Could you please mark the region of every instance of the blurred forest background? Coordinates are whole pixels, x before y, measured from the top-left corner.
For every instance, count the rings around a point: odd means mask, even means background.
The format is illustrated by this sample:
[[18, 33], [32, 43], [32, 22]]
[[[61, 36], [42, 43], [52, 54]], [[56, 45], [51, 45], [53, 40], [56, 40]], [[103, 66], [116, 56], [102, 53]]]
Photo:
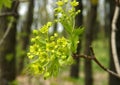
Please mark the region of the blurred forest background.
[[[102, 69], [95, 63], [89, 60], [81, 59], [77, 58], [76, 60], [76, 64], [63, 68], [63, 69], [56, 78], [52, 78], [45, 80], [41, 77], [37, 77], [37, 78], [32, 76], [23, 74], [22, 71], [24, 70], [25, 66], [29, 61], [26, 55], [30, 43], [30, 39], [31, 35], [33, 29], [38, 29], [49, 21], [51, 21], [56, 18], [58, 18], [54, 16], [54, 9], [56, 6], [55, 2], [58, 0], [10, 0], [12, 1], [10, 4], [9, 0], [0, 0], [0, 54], [0, 85], [120, 85], [120, 78], [118, 78], [114, 76], [109, 74]], [[79, 6], [76, 7], [77, 11], [80, 8], [81, 12], [76, 18], [76, 26], [83, 26], [85, 27], [85, 31], [84, 35], [80, 40], [81, 43], [78, 45], [77, 52], [79, 54], [84, 54], [88, 55], [90, 54], [89, 50], [89, 46], [92, 46], [95, 52], [95, 54], [97, 58], [105, 67], [109, 68], [116, 73], [111, 46], [111, 25], [115, 8], [116, 4], [119, 8], [120, 6], [120, 0], [76, 0], [79, 2]], [[116, 42], [116, 46], [119, 62], [120, 60], [120, 14], [117, 21]], [[61, 35], [65, 35], [64, 29], [60, 23], [56, 23], [53, 27], [50, 28], [49, 33], [59, 32]], [[8, 5], [11, 4], [11, 7]]]

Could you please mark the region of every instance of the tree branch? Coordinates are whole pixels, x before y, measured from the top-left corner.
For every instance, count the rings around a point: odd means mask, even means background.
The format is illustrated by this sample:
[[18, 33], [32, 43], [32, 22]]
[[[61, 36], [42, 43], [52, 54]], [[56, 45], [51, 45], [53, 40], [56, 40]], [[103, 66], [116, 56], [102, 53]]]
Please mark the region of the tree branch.
[[5, 13], [0, 13], [0, 17], [10, 16], [14, 16], [15, 15], [16, 17], [17, 14], [13, 12], [7, 12]]
[[90, 48], [91, 53], [91, 57], [92, 57], [94, 62], [98, 64], [102, 69], [111, 74], [119, 78], [120, 78], [120, 75], [114, 72], [109, 69], [108, 69], [101, 64], [97, 59], [95, 56], [94, 52], [91, 46]]
[[1, 46], [6, 37], [10, 31], [13, 23], [14, 19], [12, 19], [9, 25], [8, 26], [8, 27], [3, 36], [1, 40], [0, 41], [0, 46]]
[[[11, 12], [7, 12], [2, 14], [0, 14], [0, 17], [10, 16], [10, 15], [14, 16], [18, 16], [17, 12], [16, 14], [17, 7], [18, 9], [19, 1], [17, 0], [18, 1], [15, 0], [15, 4], [12, 11]], [[12, 18], [9, 24], [8, 25], [8, 26], [3, 36], [0, 40], [0, 47], [4, 41], [4, 40], [9, 33], [13, 24], [14, 20], [14, 18]]]
[[91, 56], [85, 55], [81, 55], [73, 54], [73, 57], [74, 59], [79, 57], [82, 58], [92, 60], [100, 67], [105, 71], [108, 72], [108, 73], [113, 75], [119, 78], [120, 80], [120, 75], [114, 72], [109, 69], [108, 69], [102, 65], [99, 61], [98, 59], [97, 61], [97, 59], [91, 46], [90, 49]]
[[118, 74], [120, 75], [120, 68], [119, 61], [117, 53], [117, 51], [116, 46], [117, 48], [116, 43], [116, 34], [117, 26], [116, 28], [117, 18], [118, 20], [120, 10], [118, 6], [115, 7], [114, 17], [113, 15], [112, 25], [111, 38], [111, 43], [112, 51], [113, 59], [115, 64], [115, 68]]

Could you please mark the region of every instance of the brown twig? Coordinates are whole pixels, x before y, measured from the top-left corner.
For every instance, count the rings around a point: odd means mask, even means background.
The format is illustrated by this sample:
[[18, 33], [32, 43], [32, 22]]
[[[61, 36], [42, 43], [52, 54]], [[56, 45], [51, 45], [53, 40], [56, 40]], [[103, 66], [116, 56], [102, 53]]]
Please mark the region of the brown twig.
[[97, 59], [95, 56], [94, 52], [91, 46], [90, 49], [92, 55], [91, 56], [93, 57], [93, 61], [99, 65], [102, 69], [115, 76], [119, 78], [120, 78], [120, 75], [114, 72], [109, 69], [108, 69], [101, 64]]
[[102, 65], [99, 61], [99, 59], [98, 61], [95, 55], [94, 51], [92, 47], [90, 47], [90, 50], [91, 56], [83, 55], [79, 55], [73, 54], [73, 58], [78, 58], [78, 57], [86, 59], [93, 60], [97, 65], [98, 63], [99, 68], [100, 67], [105, 71], [119, 78], [120, 78], [120, 75], [114, 72], [109, 69], [108, 69]]

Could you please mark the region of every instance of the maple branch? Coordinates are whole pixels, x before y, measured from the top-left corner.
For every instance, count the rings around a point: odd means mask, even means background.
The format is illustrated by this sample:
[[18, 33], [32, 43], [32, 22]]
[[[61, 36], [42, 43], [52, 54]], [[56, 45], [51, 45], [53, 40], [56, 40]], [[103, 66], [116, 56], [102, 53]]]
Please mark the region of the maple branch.
[[73, 54], [73, 57], [74, 59], [79, 57], [82, 58], [92, 60], [100, 67], [105, 71], [108, 72], [108, 73], [113, 75], [119, 78], [120, 80], [120, 75], [116, 73], [105, 67], [99, 62], [99, 59], [98, 61], [95, 55], [94, 51], [92, 47], [90, 47], [90, 51], [91, 55], [90, 56], [86, 55], [81, 55]]
[[119, 78], [120, 78], [120, 75], [114, 72], [109, 69], [108, 69], [102, 65], [99, 61], [100, 60], [96, 60], [98, 59], [96, 58], [93, 50], [91, 46], [90, 48], [91, 56], [92, 57], [94, 62], [100, 66], [103, 70]]

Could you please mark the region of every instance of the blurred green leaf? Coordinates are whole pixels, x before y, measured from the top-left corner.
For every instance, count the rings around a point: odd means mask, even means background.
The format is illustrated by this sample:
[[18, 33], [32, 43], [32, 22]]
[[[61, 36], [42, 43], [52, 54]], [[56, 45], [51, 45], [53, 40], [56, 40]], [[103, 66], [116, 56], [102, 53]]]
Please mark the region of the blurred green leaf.
[[72, 29], [72, 25], [71, 27], [70, 24], [66, 21], [61, 21], [61, 22], [64, 27], [64, 28], [68, 34], [71, 34], [72, 30], [71, 32]]
[[13, 54], [9, 54], [6, 56], [6, 60], [10, 62], [13, 58]]
[[79, 27], [79, 28], [73, 30], [73, 34], [78, 35], [78, 36], [82, 34], [83, 34], [83, 33], [85, 29], [83, 27]]
[[12, 7], [11, 6], [12, 1], [10, 0], [0, 0], [0, 9], [4, 6], [8, 8]]

